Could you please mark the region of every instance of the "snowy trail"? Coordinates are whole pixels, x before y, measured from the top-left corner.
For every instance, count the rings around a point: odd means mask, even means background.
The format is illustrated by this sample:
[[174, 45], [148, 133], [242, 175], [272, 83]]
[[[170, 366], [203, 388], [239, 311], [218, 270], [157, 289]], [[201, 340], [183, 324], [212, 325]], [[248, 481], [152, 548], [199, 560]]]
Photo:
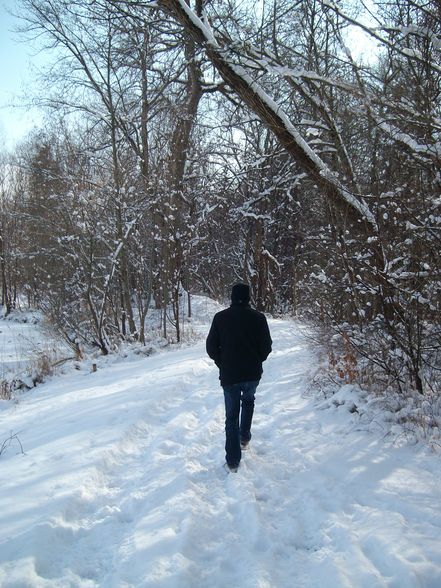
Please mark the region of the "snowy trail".
[[45, 587], [160, 588], [319, 588], [441, 587], [441, 489], [438, 458], [415, 449], [393, 447], [357, 426], [357, 416], [335, 410], [319, 410], [316, 402], [304, 395], [315, 360], [295, 323], [276, 319], [270, 323], [275, 346], [258, 390], [252, 442], [237, 474], [226, 474], [222, 466], [224, 457], [223, 400], [216, 369], [205, 355], [203, 342], [177, 351], [101, 366], [96, 374], [80, 372], [56, 378], [25, 398], [17, 407], [0, 410], [0, 431], [18, 431], [27, 455], [17, 455], [10, 449], [0, 460], [0, 587], [5, 588]]

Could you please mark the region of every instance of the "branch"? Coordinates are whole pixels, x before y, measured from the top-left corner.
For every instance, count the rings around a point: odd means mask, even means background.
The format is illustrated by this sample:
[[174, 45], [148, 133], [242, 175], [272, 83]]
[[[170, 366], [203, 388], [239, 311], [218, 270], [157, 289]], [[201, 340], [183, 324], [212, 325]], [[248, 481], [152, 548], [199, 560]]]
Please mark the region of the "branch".
[[[387, 38], [378, 33], [376, 28], [370, 27], [353, 18], [341, 10], [335, 3], [330, 0], [322, 0], [321, 4], [325, 7], [329, 8], [334, 11], [337, 15], [347, 22], [361, 29], [375, 39], [407, 59], [414, 59], [422, 64], [426, 67], [428, 66], [438, 73], [441, 73], [441, 66], [427, 60], [417, 51], [406, 48], [400, 48], [394, 43]], [[414, 29], [405, 31], [403, 27], [381, 27], [381, 31], [388, 32], [413, 33], [425, 37], [427, 32], [426, 28], [423, 30], [415, 27]], [[438, 37], [430, 35], [431, 41], [439, 43]]]
[[0, 457], [12, 443], [12, 441], [16, 441], [19, 445], [20, 447], [20, 451], [24, 456], [24, 452], [22, 444], [19, 438], [18, 439], [18, 434], [13, 434], [11, 433], [9, 437], [10, 438], [5, 439], [0, 447]]
[[323, 190], [327, 198], [352, 215], [354, 219], [363, 222], [370, 234], [376, 234], [378, 230], [375, 218], [363, 198], [357, 197], [340, 183], [336, 176], [301, 136], [284, 111], [249, 74], [242, 65], [237, 63], [237, 51], [232, 51], [229, 47], [217, 40], [207, 21], [199, 18], [183, 0], [157, 0], [157, 6], [174, 17], [191, 35], [196, 41], [204, 47], [207, 55], [226, 83], [230, 85], [248, 107], [256, 113], [260, 119], [274, 134], [282, 145], [296, 161]]

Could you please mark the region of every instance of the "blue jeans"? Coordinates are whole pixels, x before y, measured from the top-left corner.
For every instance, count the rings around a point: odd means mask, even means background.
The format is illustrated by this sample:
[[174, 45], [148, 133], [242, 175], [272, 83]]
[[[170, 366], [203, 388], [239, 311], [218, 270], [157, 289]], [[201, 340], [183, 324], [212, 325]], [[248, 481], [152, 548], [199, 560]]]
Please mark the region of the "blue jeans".
[[241, 441], [249, 441], [251, 438], [251, 427], [254, 409], [255, 395], [256, 389], [258, 385], [259, 381], [248, 381], [235, 384], [229, 385], [223, 387], [224, 393], [226, 418], [225, 422], [226, 442], [225, 447], [227, 464], [233, 466], [239, 465], [241, 458]]

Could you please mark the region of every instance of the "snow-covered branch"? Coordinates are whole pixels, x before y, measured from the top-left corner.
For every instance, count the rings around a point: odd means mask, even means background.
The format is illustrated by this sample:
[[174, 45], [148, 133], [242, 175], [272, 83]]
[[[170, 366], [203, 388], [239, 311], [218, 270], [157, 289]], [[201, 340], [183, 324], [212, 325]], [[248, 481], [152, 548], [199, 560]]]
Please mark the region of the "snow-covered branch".
[[[325, 7], [332, 9], [338, 16], [347, 22], [359, 28], [377, 41], [404, 57], [409, 59], [413, 59], [432, 69], [437, 73], [441, 73], [441, 66], [433, 61], [429, 61], [417, 50], [400, 46], [381, 33], [384, 32], [396, 32], [402, 34], [403, 38], [410, 34], [417, 35], [424, 38], [427, 37], [427, 29], [415, 26], [411, 27], [389, 27], [385, 26], [379, 27], [372, 27], [352, 17], [341, 9], [332, 0], [321, 0], [321, 4]], [[430, 37], [435, 49], [439, 50], [441, 41], [438, 36], [432, 34]]]
[[184, 0], [158, 0], [158, 6], [172, 15], [184, 26], [197, 42], [203, 45], [209, 58], [216, 67], [222, 77], [234, 90], [250, 109], [251, 108], [276, 136], [282, 145], [315, 182], [321, 186], [328, 198], [338, 205], [352, 212], [354, 217], [365, 223], [369, 228], [370, 232], [377, 232], [377, 226], [375, 218], [367, 204], [361, 196], [357, 196], [350, 190], [341, 184], [336, 175], [311, 147], [296, 128], [284, 110], [264, 89], [237, 60], [235, 51], [231, 50], [226, 44], [217, 40], [212, 30], [208, 25], [206, 20], [201, 20]]

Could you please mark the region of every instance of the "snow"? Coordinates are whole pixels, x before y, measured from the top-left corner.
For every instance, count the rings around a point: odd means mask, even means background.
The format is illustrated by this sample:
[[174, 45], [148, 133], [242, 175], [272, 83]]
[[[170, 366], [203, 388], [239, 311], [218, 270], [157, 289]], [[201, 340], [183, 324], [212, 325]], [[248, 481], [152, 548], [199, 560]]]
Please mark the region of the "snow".
[[377, 118], [376, 123], [377, 121], [378, 126], [395, 140], [401, 142], [406, 145], [415, 153], [421, 155], [426, 155], [430, 157], [434, 155], [438, 158], [440, 151], [438, 144], [420, 144], [413, 138], [409, 134], [401, 132], [392, 125]]
[[[125, 351], [126, 356], [99, 358], [94, 374], [86, 361], [21, 396], [18, 403], [5, 403], [0, 414], [0, 436], [19, 435], [25, 454], [13, 442], [0, 457], [0, 587], [5, 588], [45, 587], [168, 588], [240, 587], [245, 588], [316, 588], [437, 587], [441, 585], [441, 531], [439, 458], [423, 447], [398, 446], [383, 438], [383, 434], [363, 423], [353, 405], [359, 403], [352, 387], [343, 387], [335, 399], [318, 399], [310, 379], [318, 360], [304, 339], [305, 328], [293, 320], [269, 320], [274, 343], [257, 396], [252, 442], [236, 475], [224, 471], [223, 399], [214, 364], [206, 357], [203, 340], [146, 357]], [[217, 307], [207, 305], [204, 320], [193, 327], [203, 336]], [[201, 298], [194, 303], [195, 314], [201, 317]]]
[[185, 13], [188, 19], [202, 32], [205, 39], [209, 45], [216, 49], [221, 49], [215, 37], [209, 24], [207, 16], [204, 14], [202, 20], [199, 18], [184, 0], [177, 0], [181, 10]]
[[11, 313], [6, 319], [0, 319], [0, 355], [1, 361], [0, 378], [10, 378], [11, 376], [21, 375], [28, 370], [31, 358], [38, 352], [45, 352], [48, 348], [54, 346], [54, 341], [50, 341], [44, 333], [41, 327], [42, 317], [40, 313], [36, 312]]

